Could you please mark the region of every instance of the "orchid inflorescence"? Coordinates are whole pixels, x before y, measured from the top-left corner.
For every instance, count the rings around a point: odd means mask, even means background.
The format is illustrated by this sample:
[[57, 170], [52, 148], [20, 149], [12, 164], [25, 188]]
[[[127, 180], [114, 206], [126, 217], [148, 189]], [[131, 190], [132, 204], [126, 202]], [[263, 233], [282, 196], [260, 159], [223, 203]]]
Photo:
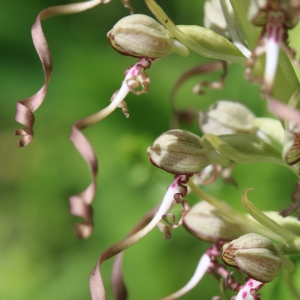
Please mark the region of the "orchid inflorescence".
[[[139, 60], [125, 71], [125, 77], [120, 88], [112, 96], [109, 105], [98, 112], [74, 123], [70, 139], [91, 169], [92, 183], [82, 192], [69, 198], [70, 214], [84, 218], [82, 222], [74, 226], [78, 238], [89, 238], [94, 228], [91, 205], [95, 195], [98, 170], [98, 160], [91, 144], [81, 131], [86, 128], [104, 119], [117, 108], [121, 108], [124, 115], [129, 118], [129, 110], [124, 99], [130, 92], [136, 95], [147, 93], [151, 80], [145, 71], [166, 56], [175, 53], [187, 57], [190, 51], [218, 61], [202, 65], [186, 72], [175, 85], [172, 94], [172, 128], [159, 136], [147, 150], [151, 164], [175, 176], [160, 205], [149, 211], [125, 238], [102, 252], [90, 277], [90, 289], [93, 300], [106, 300], [105, 289], [99, 269], [100, 265], [106, 260], [117, 255], [113, 270], [113, 288], [116, 299], [127, 300], [127, 294], [121, 273], [123, 251], [137, 242], [157, 226], [163, 233], [165, 238], [171, 238], [172, 229], [182, 226], [199, 239], [212, 244], [202, 256], [190, 281], [181, 289], [161, 299], [168, 300], [177, 299], [195, 287], [206, 273], [211, 273], [222, 284], [219, 299], [226, 299], [225, 289], [234, 291], [236, 300], [260, 299], [257, 291], [276, 278], [282, 269], [292, 272], [294, 267], [287, 255], [300, 254], [299, 229], [300, 183], [291, 194], [292, 204], [278, 213], [260, 211], [248, 198], [249, 189], [242, 194], [242, 204], [246, 213], [242, 213], [226, 203], [203, 191], [200, 187], [214, 182], [219, 175], [227, 182], [237, 184], [231, 176], [235, 164], [250, 164], [260, 162], [271, 162], [287, 168], [299, 179], [300, 172], [300, 85], [293, 68], [300, 65], [295, 50], [290, 47], [288, 38], [289, 30], [297, 25], [300, 15], [300, 0], [205, 0], [205, 28], [197, 25], [175, 25], [158, 4], [153, 0], [144, 0], [158, 22], [149, 16], [133, 13], [133, 7], [128, 0], [121, 1], [131, 14], [118, 21], [107, 35], [111, 46], [122, 55], [133, 56]], [[225, 100], [218, 100], [206, 109], [199, 112], [199, 126], [202, 132], [202, 136], [177, 128], [181, 122], [196, 118], [194, 111], [183, 112], [176, 108], [174, 99], [176, 92], [183, 82], [197, 74], [204, 74], [224, 70], [219, 82], [203, 81], [197, 85], [196, 93], [204, 93], [203, 89], [222, 89], [226, 81], [227, 69], [235, 63], [245, 66], [245, 79], [261, 84], [261, 95], [274, 117], [258, 117], [242, 103]], [[16, 121], [26, 126], [16, 131], [16, 135], [21, 135], [19, 146], [24, 147], [33, 141], [34, 111], [43, 103], [52, 72], [52, 62], [49, 48], [41, 27], [41, 21], [54, 16], [78, 13], [94, 7], [99, 4], [107, 4], [110, 0], [92, 0], [83, 2], [48, 8], [40, 12], [32, 28], [33, 41], [43, 66], [46, 82], [36, 94], [17, 103]], [[201, 201], [191, 207], [185, 198], [188, 193], [194, 193]], [[179, 204], [183, 207], [179, 221], [170, 211], [172, 207]], [[245, 274], [247, 279], [235, 280], [232, 270]], [[298, 219], [290, 215], [295, 212], [299, 215]]]

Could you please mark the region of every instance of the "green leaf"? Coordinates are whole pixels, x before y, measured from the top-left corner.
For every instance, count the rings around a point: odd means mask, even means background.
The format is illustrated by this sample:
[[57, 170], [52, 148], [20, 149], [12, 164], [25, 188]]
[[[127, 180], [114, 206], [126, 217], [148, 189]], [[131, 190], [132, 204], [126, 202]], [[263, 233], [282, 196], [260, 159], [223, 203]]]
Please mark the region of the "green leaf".
[[243, 207], [253, 218], [279, 236], [286, 240], [292, 239], [296, 237], [297, 236], [270, 218], [256, 207], [252, 202], [248, 200], [247, 194], [251, 189], [246, 189], [243, 194], [242, 197], [242, 203]]
[[247, 134], [238, 134], [222, 135], [218, 136], [211, 134], [207, 134], [202, 137], [209, 142], [215, 150], [226, 157], [231, 160], [239, 163], [248, 164], [258, 162], [271, 162], [282, 165], [285, 165], [281, 157], [281, 153], [271, 146], [258, 138]]

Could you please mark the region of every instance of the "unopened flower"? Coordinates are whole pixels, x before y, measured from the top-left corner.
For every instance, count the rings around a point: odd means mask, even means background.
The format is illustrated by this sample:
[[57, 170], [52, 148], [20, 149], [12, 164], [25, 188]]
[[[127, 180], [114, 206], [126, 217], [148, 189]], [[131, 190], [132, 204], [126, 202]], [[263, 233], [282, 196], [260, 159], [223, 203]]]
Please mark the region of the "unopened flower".
[[154, 59], [160, 58], [174, 52], [184, 56], [188, 56], [189, 51], [186, 47], [176, 40], [172, 38], [167, 29], [166, 29], [154, 19], [145, 15], [139, 14], [135, 14], [123, 18], [109, 31], [107, 35], [113, 48], [122, 54], [135, 57], [142, 58], [142, 57]]
[[204, 134], [209, 133], [219, 135], [223, 134], [244, 133], [249, 133], [253, 132], [255, 128], [254, 125], [255, 116], [245, 105], [238, 102], [229, 101], [225, 100], [220, 100], [211, 105], [208, 109], [200, 112], [200, 116], [199, 120], [201, 129]]
[[186, 229], [194, 235], [202, 240], [209, 242], [215, 243], [221, 240], [226, 241], [230, 241], [237, 238], [245, 233], [242, 225], [237, 223], [234, 218], [230, 219], [226, 218], [223, 214], [214, 207], [205, 201], [201, 201], [194, 205], [184, 219], [184, 225]]
[[202, 141], [201, 138], [194, 134], [183, 130], [176, 129], [168, 131], [159, 136], [154, 142], [152, 146], [148, 147], [147, 152], [150, 157], [151, 162], [156, 166], [172, 174], [190, 174], [197, 173], [207, 166], [216, 161], [224, 163], [225, 162], [222, 157], [208, 146], [208, 143]]
[[260, 235], [254, 233], [250, 233], [243, 236], [224, 245], [222, 258], [225, 263], [231, 266], [238, 268], [251, 278], [265, 283], [273, 280], [279, 272], [282, 264], [280, 250], [275, 244], [268, 239]]
[[296, 124], [290, 122], [288, 125], [288, 128], [286, 128], [284, 136], [283, 151], [282, 155], [287, 164], [292, 165], [294, 165], [300, 161], [300, 125]]
[[228, 134], [245, 133], [257, 136], [264, 141], [270, 144], [274, 141], [282, 145], [284, 132], [283, 127], [280, 121], [272, 118], [257, 118], [244, 104], [237, 102], [226, 100], [219, 100], [213, 104], [207, 109], [199, 112], [199, 124], [201, 129], [204, 134], [209, 134], [207, 133], [218, 135]]

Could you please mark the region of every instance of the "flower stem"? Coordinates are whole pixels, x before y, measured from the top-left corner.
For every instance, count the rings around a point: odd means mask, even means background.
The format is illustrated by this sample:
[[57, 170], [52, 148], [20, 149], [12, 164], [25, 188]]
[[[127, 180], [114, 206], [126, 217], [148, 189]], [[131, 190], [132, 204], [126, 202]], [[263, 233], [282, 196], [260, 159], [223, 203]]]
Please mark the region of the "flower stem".
[[296, 236], [295, 234], [281, 226], [277, 223], [267, 216], [256, 207], [253, 203], [248, 200], [247, 193], [252, 189], [248, 189], [246, 190], [245, 190], [242, 196], [242, 204], [245, 210], [255, 219], [261, 224], [280, 236], [285, 240], [287, 240], [295, 238]]

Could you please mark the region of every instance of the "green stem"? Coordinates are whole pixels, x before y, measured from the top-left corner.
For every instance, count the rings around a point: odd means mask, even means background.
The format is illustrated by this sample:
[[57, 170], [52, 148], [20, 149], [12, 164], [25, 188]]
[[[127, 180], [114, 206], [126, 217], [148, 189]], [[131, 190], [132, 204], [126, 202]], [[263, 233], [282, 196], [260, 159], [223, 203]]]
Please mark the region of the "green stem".
[[233, 215], [239, 219], [239, 221], [245, 220], [245, 216], [236, 210], [226, 203], [219, 200], [208, 194], [201, 189], [191, 180], [190, 180], [188, 184], [191, 189], [193, 193], [201, 199], [204, 200], [210, 204], [223, 213], [226, 217], [231, 217], [231, 219]]
[[248, 189], [246, 190], [245, 190], [242, 196], [242, 204], [245, 210], [255, 219], [261, 224], [283, 238], [285, 240], [293, 239], [297, 236], [291, 232], [278, 224], [267, 216], [261, 211], [251, 202], [248, 200], [247, 195], [248, 191], [252, 190], [253, 189]]
[[286, 241], [280, 246], [283, 253], [286, 254], [299, 254], [300, 252], [300, 237], [296, 237], [291, 239], [287, 241]]

